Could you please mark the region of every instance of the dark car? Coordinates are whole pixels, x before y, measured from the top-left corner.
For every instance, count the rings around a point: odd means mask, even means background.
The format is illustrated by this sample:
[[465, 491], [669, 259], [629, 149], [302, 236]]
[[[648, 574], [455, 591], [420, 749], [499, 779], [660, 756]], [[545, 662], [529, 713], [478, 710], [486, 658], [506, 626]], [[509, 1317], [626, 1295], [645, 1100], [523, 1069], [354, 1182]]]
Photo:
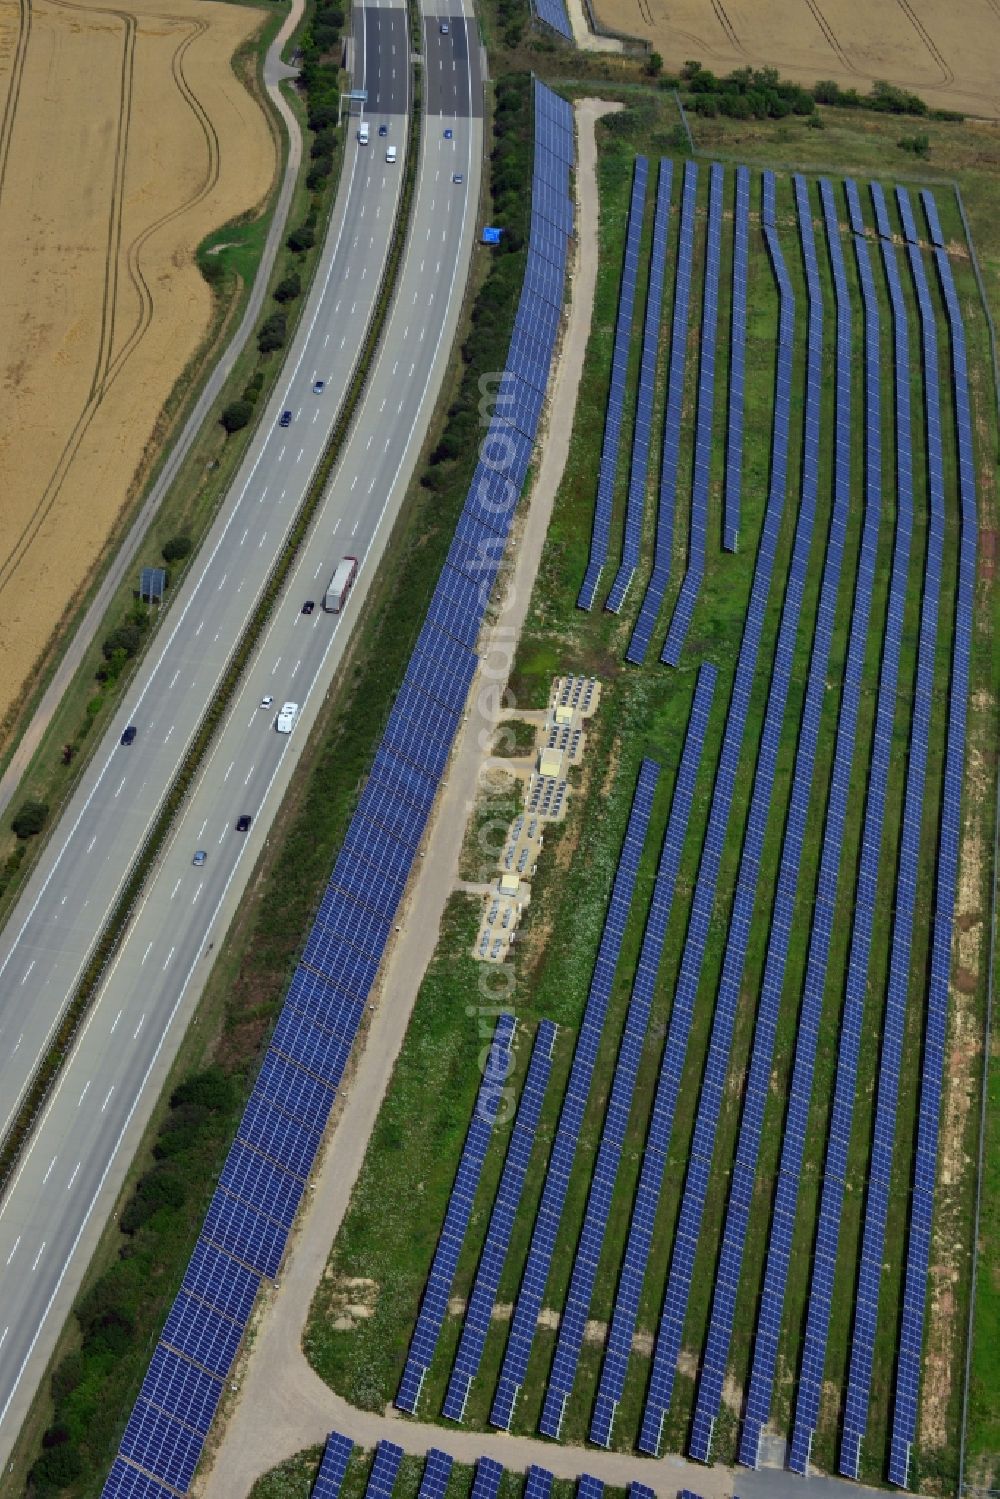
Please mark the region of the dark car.
[[445, 128], [444, 133], [444, 139], [449, 140], [453, 140], [453, 130], [450, 128]]
[[317, 394], [322, 393], [325, 387], [325, 380], [321, 379], [314, 380], [313, 391]]
[[455, 173], [452, 180], [454, 184], [462, 184], [464, 181], [464, 175], [461, 173]]
[[385, 124], [379, 125], [378, 134], [381, 137], [385, 137], [388, 132], [388, 126]]
[[443, 20], [439, 24], [439, 30], [441, 35], [448, 35], [450, 30], [449, 23]]
[[123, 733], [120, 741], [123, 746], [131, 745], [134, 741], [137, 735], [137, 728], [133, 725], [129, 725]]
[[287, 409], [283, 411], [278, 424], [283, 428], [290, 426], [293, 416], [292, 411]]
[[196, 867], [200, 867], [204, 866], [207, 860], [207, 852], [204, 850], [197, 850], [193, 857], [192, 864]]
[[236, 830], [240, 832], [246, 832], [250, 829], [253, 817], [249, 814], [243, 814], [238, 819], [236, 825]]
[[311, 600], [307, 600], [303, 603], [301, 612], [305, 615], [311, 615], [315, 607], [315, 601]]

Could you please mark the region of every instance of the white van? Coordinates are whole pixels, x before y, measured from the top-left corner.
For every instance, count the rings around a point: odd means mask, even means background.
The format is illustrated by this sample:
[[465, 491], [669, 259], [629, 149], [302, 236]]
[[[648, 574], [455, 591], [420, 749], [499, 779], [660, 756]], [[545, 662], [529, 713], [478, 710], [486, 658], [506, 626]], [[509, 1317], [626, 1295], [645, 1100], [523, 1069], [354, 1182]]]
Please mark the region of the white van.
[[292, 702], [286, 702], [277, 716], [276, 723], [276, 728], [279, 733], [290, 734], [296, 723], [300, 711], [299, 704]]
[[397, 148], [394, 146], [389, 146], [386, 151], [386, 155], [385, 159], [388, 164], [392, 164], [396, 162], [397, 158]]
[[357, 139], [360, 145], [367, 145], [369, 142], [369, 122], [363, 121], [360, 125], [357, 132]]

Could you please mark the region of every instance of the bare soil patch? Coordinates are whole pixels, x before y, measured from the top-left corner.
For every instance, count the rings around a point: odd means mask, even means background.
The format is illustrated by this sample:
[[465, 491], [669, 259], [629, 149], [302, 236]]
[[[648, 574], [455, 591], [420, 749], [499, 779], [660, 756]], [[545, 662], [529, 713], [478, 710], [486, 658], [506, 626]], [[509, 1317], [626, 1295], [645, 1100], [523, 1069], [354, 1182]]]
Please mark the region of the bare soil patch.
[[0, 308], [0, 384], [4, 413], [0, 444], [0, 722], [22, 692], [58, 624], [85, 585], [119, 517], [134, 499], [154, 450], [158, 418], [175, 383], [198, 350], [211, 324], [211, 295], [194, 262], [195, 248], [210, 230], [261, 205], [276, 172], [275, 144], [265, 114], [232, 69], [232, 56], [262, 24], [262, 11], [205, 0], [129, 0], [112, 10], [90, 0], [37, 0], [30, 8], [0, 0], [0, 257], [5, 268], [5, 293]]
[[741, 67], [775, 67], [784, 76], [808, 87], [823, 78], [866, 92], [877, 78], [920, 94], [933, 107], [959, 110], [970, 115], [991, 118], [1000, 116], [1000, 75], [994, 63], [1000, 49], [1000, 12], [991, 0], [964, 0], [958, 7], [943, 0], [902, 0], [878, 6], [859, 0], [741, 0], [594, 0], [599, 21], [612, 30], [648, 41], [663, 57], [668, 70], [678, 70], [685, 60], [696, 59], [719, 74]]

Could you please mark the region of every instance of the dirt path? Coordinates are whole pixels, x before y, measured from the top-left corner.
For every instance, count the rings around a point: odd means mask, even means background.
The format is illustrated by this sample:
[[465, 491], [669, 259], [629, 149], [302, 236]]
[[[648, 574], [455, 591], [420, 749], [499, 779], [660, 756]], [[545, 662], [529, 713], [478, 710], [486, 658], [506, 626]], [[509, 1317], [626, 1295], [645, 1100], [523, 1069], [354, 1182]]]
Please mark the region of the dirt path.
[[300, 1344], [312, 1297], [347, 1207], [392, 1069], [404, 1037], [421, 978], [433, 954], [446, 898], [454, 887], [465, 827], [498, 717], [503, 686], [526, 613], [565, 462], [589, 334], [597, 264], [597, 210], [595, 122], [610, 107], [601, 101], [584, 99], [577, 106], [579, 140], [577, 258], [568, 322], [552, 389], [548, 434], [506, 597], [485, 643], [483, 668], [474, 686], [469, 713], [450, 765], [432, 837], [410, 898], [403, 929], [388, 960], [368, 1035], [343, 1096], [339, 1120], [316, 1180], [311, 1208], [303, 1214], [279, 1282], [268, 1293], [253, 1336], [251, 1351], [235, 1376], [240, 1388], [224, 1420], [224, 1430], [193, 1491], [207, 1499], [228, 1499], [247, 1494], [256, 1478], [295, 1451], [323, 1441], [331, 1429], [343, 1431], [368, 1448], [390, 1433], [408, 1452], [423, 1454], [435, 1444], [467, 1464], [487, 1454], [518, 1470], [538, 1462], [562, 1477], [575, 1478], [584, 1469], [620, 1487], [642, 1475], [662, 1493], [674, 1492], [682, 1482], [694, 1482], [705, 1499], [729, 1499], [733, 1481], [727, 1470], [709, 1470], [673, 1457], [654, 1463], [628, 1455], [587, 1451], [509, 1435], [466, 1432], [358, 1410], [330, 1390], [307, 1363]]

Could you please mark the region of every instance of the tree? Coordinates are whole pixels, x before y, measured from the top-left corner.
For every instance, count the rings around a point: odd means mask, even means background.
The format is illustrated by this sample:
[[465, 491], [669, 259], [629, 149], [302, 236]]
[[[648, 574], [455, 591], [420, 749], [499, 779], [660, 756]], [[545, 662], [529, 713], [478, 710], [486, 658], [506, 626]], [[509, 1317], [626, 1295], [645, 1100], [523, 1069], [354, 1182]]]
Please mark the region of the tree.
[[141, 630], [137, 623], [126, 623], [115, 628], [105, 639], [102, 644], [102, 650], [105, 660], [110, 661], [117, 652], [122, 652], [127, 659], [134, 656], [138, 651], [141, 644], [142, 634]]
[[221, 414], [220, 421], [227, 433], [231, 434], [245, 427], [251, 420], [253, 413], [253, 409], [250, 403], [244, 400], [237, 400], [228, 404]]
[[45, 803], [29, 799], [23, 803], [11, 823], [11, 827], [18, 838], [23, 840], [39, 833], [42, 829], [48, 816], [49, 808]]
[[262, 325], [258, 335], [258, 350], [263, 354], [282, 348], [286, 342], [287, 324], [284, 313], [276, 313], [268, 317]]
[[317, 159], [307, 175], [306, 184], [310, 192], [315, 192], [320, 190], [328, 179], [332, 165], [332, 158], [326, 157]]
[[656, 78], [662, 71], [663, 65], [663, 59], [661, 53], [654, 51], [649, 54], [646, 66], [646, 70], [649, 75]]
[[289, 275], [283, 278], [274, 289], [273, 296], [276, 301], [282, 304], [292, 301], [299, 297], [301, 293], [301, 279], [298, 273], [294, 271]]
[[164, 560], [168, 563], [179, 561], [186, 557], [192, 550], [192, 542], [190, 537], [183, 535], [178, 535], [168, 540], [163, 546], [161, 554]]
[[286, 245], [294, 253], [303, 253], [315, 245], [315, 231], [306, 224], [293, 230], [286, 239]]

